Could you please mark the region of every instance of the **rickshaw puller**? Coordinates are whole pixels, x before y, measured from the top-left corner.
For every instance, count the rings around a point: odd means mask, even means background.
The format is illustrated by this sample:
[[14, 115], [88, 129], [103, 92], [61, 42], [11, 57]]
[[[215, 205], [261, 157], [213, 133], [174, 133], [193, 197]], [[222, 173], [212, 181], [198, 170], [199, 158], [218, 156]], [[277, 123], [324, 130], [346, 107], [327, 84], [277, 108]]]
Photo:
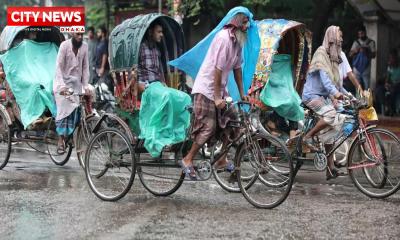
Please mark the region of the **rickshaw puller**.
[[[340, 78], [338, 65], [343, 61], [340, 59], [342, 39], [342, 33], [339, 27], [335, 26], [330, 26], [326, 31], [322, 46], [320, 46], [314, 54], [307, 77], [302, 96], [303, 102], [318, 115], [321, 117], [313, 128], [304, 136], [303, 140], [304, 144], [312, 150], [317, 150], [313, 143], [313, 136], [315, 135], [325, 128], [338, 126], [342, 124], [344, 120], [337, 112], [335, 108], [337, 107], [337, 100], [342, 98], [347, 92], [340, 84]], [[328, 157], [327, 180], [339, 176], [339, 172], [334, 166], [333, 157]], [[324, 142], [327, 153], [330, 150], [331, 142]]]
[[86, 94], [90, 96], [91, 92], [88, 84], [89, 80], [88, 46], [83, 41], [83, 34], [79, 33], [73, 33], [72, 38], [61, 43], [57, 57], [56, 68], [56, 74], [53, 87], [57, 109], [56, 124], [56, 131], [59, 136], [57, 152], [62, 155], [65, 151], [65, 141], [66, 137], [73, 133], [74, 130], [80, 119], [80, 114], [79, 109], [80, 104], [79, 100], [79, 96], [75, 95], [66, 97], [68, 89], [72, 89], [74, 93], [80, 93], [84, 89]]
[[[227, 106], [224, 98], [229, 96], [226, 90], [229, 72], [233, 70], [236, 83], [238, 87], [241, 99], [245, 99], [242, 81], [242, 48], [246, 40], [246, 33], [249, 23], [249, 17], [242, 13], [238, 13], [216, 35], [213, 39], [195, 80], [192, 92], [194, 95], [194, 123], [192, 135], [193, 144], [189, 152], [182, 161], [182, 167], [185, 174], [195, 181], [197, 178], [193, 166], [193, 158], [198, 153], [199, 149], [215, 135], [218, 127], [224, 129], [226, 126], [228, 114], [222, 115], [221, 110]], [[233, 171], [234, 167], [232, 163], [228, 162], [225, 153], [215, 164], [217, 169], [224, 167], [229, 171]], [[223, 138], [223, 144], [227, 144], [227, 138]]]

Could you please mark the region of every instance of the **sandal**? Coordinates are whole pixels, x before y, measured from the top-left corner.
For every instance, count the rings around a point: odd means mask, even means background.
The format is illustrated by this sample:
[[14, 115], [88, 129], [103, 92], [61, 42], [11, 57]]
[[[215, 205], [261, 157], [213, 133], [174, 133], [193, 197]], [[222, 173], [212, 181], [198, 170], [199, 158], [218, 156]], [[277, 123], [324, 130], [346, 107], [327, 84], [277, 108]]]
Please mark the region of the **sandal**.
[[65, 144], [63, 141], [63, 144], [58, 144], [57, 147], [57, 152], [60, 156], [61, 155], [65, 153]]
[[228, 162], [225, 166], [221, 166], [215, 167], [215, 169], [217, 172], [218, 173], [226, 171], [226, 172], [230, 173], [234, 172], [235, 168], [235, 165], [230, 161], [228, 161]]
[[182, 168], [182, 171], [185, 175], [185, 177], [191, 179], [189, 180], [195, 181], [197, 180], [197, 176], [194, 169], [193, 165], [191, 165], [185, 166], [183, 162], [183, 159], [182, 161], [181, 159], [180, 164]]
[[328, 168], [327, 169], [327, 173], [326, 178], [327, 182], [329, 180], [334, 179], [340, 176], [344, 176], [345, 175], [344, 173], [339, 171], [337, 168], [333, 168], [332, 170]]

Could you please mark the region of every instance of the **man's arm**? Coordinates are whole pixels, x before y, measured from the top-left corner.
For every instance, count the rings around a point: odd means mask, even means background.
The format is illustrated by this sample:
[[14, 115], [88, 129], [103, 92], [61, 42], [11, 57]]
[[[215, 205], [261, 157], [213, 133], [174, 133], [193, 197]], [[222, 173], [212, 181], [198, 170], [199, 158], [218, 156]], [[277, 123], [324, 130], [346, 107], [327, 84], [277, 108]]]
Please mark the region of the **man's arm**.
[[332, 81], [329, 76], [325, 71], [321, 70], [319, 70], [320, 78], [321, 82], [323, 86], [330, 96], [337, 96], [337, 95], [339, 92], [335, 85], [332, 82]]
[[243, 87], [243, 83], [242, 70], [241, 68], [234, 69], [234, 75], [235, 81], [238, 87], [241, 99], [243, 99], [245, 96]]
[[350, 80], [354, 86], [357, 90], [362, 91], [362, 88], [359, 82], [353, 72], [351, 72], [353, 71], [349, 72], [348, 71], [347, 76]]
[[56, 81], [59, 83], [61, 83], [58, 89], [53, 89], [54, 92], [59, 92], [64, 88], [66, 88], [65, 84], [63, 80], [63, 71], [65, 63], [66, 49], [63, 44], [60, 47], [57, 57], [56, 64]]
[[83, 61], [82, 70], [82, 83], [85, 89], [88, 85], [89, 81], [89, 61], [88, 52], [88, 48], [86, 47], [84, 51]]
[[214, 98], [215, 100], [223, 98], [221, 96], [221, 87], [222, 75], [222, 71], [217, 68], [215, 68], [214, 75]]
[[107, 54], [102, 54], [101, 66], [99, 70], [99, 74], [101, 78], [102, 77], [104, 73], [105, 69], [105, 67], [107, 60]]

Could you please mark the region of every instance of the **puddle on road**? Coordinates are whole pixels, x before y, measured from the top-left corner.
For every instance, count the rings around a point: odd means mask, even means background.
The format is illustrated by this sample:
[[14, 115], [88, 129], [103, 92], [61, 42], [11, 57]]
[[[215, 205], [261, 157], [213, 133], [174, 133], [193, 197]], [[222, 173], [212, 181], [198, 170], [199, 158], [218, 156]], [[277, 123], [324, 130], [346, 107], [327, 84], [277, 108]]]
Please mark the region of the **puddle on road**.
[[[13, 178], [8, 177], [4, 176], [5, 179], [0, 179], [0, 191], [15, 190], [29, 190], [54, 189], [60, 190], [61, 189], [80, 188], [83, 186], [87, 186], [86, 180], [84, 179], [84, 175], [73, 174], [69, 172], [59, 172], [55, 171], [43, 173], [21, 173], [23, 171], [20, 171], [18, 176]], [[17, 170], [23, 170], [18, 168], [17, 168]]]

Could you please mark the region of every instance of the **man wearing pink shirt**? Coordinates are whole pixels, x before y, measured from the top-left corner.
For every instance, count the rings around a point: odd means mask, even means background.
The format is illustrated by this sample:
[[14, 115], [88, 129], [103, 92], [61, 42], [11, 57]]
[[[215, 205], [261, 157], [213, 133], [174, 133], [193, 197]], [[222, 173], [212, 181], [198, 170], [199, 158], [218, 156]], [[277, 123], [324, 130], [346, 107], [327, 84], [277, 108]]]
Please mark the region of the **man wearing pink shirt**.
[[[245, 98], [242, 81], [242, 48], [247, 36], [246, 32], [249, 24], [249, 19], [244, 13], [238, 13], [233, 17], [231, 21], [227, 24], [217, 33], [208, 50], [205, 58], [196, 77], [192, 92], [194, 95], [194, 122], [192, 134], [193, 144], [189, 152], [182, 161], [182, 167], [185, 174], [193, 180], [197, 179], [193, 166], [193, 159], [201, 147], [214, 136], [218, 128], [225, 128], [227, 120], [222, 117], [221, 110], [227, 106], [224, 98], [229, 97], [226, 89], [228, 80], [229, 73], [233, 70], [235, 80], [238, 87], [241, 98]], [[229, 171], [233, 171], [234, 167], [232, 163], [228, 163], [225, 155], [215, 164], [219, 167], [224, 167]]]

